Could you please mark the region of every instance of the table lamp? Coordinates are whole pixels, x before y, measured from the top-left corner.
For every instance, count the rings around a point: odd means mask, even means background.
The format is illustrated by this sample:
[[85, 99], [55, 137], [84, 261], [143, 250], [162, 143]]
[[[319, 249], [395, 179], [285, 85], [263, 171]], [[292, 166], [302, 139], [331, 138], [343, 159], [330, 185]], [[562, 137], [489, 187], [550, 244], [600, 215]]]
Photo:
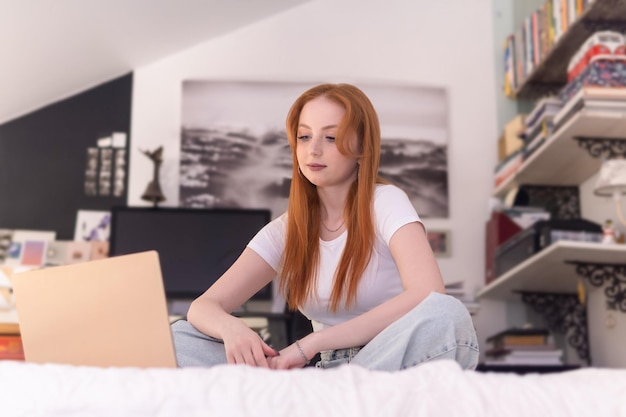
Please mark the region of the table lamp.
[[623, 215], [621, 200], [623, 194], [626, 194], [626, 159], [619, 158], [617, 159], [611, 159], [606, 161], [602, 164], [594, 190], [595, 195], [606, 197], [607, 196], [613, 196], [615, 202], [618, 217], [621, 223], [626, 226], [626, 220]]

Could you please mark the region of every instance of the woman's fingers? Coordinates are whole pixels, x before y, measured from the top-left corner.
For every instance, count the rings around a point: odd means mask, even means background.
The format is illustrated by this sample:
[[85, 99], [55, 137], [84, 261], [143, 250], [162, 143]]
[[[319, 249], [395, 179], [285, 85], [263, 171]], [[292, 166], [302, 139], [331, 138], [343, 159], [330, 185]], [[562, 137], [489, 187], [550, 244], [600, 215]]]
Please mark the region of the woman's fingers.
[[279, 353], [261, 340], [250, 340], [249, 343], [241, 343], [232, 348], [227, 349], [227, 362], [230, 364], [242, 364], [267, 368], [269, 368], [268, 357], [273, 357], [278, 355]]

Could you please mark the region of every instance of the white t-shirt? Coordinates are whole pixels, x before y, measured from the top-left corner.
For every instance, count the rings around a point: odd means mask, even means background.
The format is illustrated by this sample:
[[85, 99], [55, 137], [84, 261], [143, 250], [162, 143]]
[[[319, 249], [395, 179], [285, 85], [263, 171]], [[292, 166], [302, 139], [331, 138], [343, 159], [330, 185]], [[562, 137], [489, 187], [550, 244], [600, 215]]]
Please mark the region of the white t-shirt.
[[[347, 231], [331, 241], [320, 240], [320, 262], [317, 283], [317, 288], [312, 292], [318, 296], [308, 300], [301, 308], [302, 313], [311, 320], [321, 323], [324, 327], [338, 324], [360, 315], [366, 312], [403, 291], [399, 273], [388, 247], [390, 239], [399, 228], [408, 223], [421, 221], [406, 193], [396, 186], [378, 184], [376, 188], [374, 198], [374, 221], [376, 237], [372, 256], [360, 281], [355, 302], [347, 310], [342, 302], [335, 313], [329, 312], [330, 296], [332, 291], [334, 274], [339, 263], [347, 238]], [[287, 214], [285, 213], [268, 224], [247, 245], [258, 254], [276, 271], [280, 270], [286, 234]]]

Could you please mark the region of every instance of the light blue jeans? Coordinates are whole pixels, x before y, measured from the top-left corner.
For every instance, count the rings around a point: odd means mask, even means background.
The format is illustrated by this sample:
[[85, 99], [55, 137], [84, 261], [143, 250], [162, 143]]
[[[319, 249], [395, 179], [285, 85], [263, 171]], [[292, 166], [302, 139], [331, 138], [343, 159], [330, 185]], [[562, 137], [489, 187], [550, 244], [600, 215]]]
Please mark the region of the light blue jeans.
[[[457, 361], [463, 369], [474, 369], [478, 363], [479, 349], [476, 335], [472, 320], [466, 307], [454, 297], [437, 293], [432, 293], [412, 310], [383, 330], [364, 347], [321, 352], [322, 360], [315, 365], [321, 368], [329, 368], [349, 363], [374, 370], [395, 371], [418, 365], [429, 361], [447, 359]], [[224, 347], [220, 340], [204, 335], [183, 319], [172, 324], [172, 330], [178, 365], [182, 367], [189, 366], [212, 366], [226, 363]]]

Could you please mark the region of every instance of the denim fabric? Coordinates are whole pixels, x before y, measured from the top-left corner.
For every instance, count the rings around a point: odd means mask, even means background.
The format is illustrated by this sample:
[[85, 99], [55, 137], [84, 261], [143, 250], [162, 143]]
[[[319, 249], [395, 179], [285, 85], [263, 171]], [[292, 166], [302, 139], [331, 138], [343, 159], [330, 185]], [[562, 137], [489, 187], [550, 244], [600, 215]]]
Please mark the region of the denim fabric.
[[[418, 365], [425, 362], [444, 359], [455, 360], [465, 369], [474, 369], [478, 363], [479, 349], [476, 335], [472, 320], [466, 307], [454, 297], [437, 293], [432, 293], [411, 311], [387, 327], [366, 345], [362, 347], [321, 352], [321, 359], [315, 366], [326, 369], [350, 363], [374, 370], [395, 371]], [[220, 340], [204, 335], [183, 319], [172, 324], [172, 332], [179, 366], [211, 366], [226, 363], [224, 347]]]
[[188, 322], [184, 320], [179, 320], [171, 325], [172, 334], [173, 338], [177, 361], [179, 367], [196, 366], [206, 366], [208, 367], [227, 363], [224, 346], [221, 340], [206, 335], [197, 330]]
[[471, 317], [465, 306], [457, 299], [451, 296], [432, 292], [426, 299], [404, 316], [387, 327], [365, 346], [361, 348], [344, 349], [328, 353], [322, 353], [320, 362], [315, 365], [320, 368], [331, 368], [349, 363], [375, 370], [392, 371], [408, 368], [429, 361], [447, 359], [456, 361], [465, 369], [475, 369], [478, 363], [479, 349], [477, 338]]

